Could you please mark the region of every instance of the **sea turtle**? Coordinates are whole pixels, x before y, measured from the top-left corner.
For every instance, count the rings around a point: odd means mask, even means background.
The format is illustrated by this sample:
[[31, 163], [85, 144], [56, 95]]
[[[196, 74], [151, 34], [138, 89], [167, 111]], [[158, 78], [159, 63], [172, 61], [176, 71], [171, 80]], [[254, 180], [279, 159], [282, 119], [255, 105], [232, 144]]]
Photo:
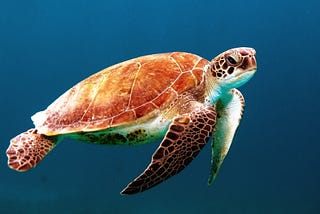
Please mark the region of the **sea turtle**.
[[244, 99], [241, 93], [236, 88], [247, 82], [256, 72], [255, 49], [242, 47], [228, 50], [220, 54], [211, 61], [190, 53], [176, 52], [148, 55], [129, 60], [109, 67], [91, 76], [77, 84], [62, 95], [44, 110], [39, 112], [32, 116], [35, 127], [13, 138], [6, 152], [9, 167], [18, 171], [26, 171], [35, 166], [64, 138], [70, 138], [91, 143], [113, 145], [137, 145], [162, 140], [147, 168], [123, 190], [120, 194], [131, 194], [144, 191], [156, 185], [183, 170], [198, 154], [213, 133], [211, 173], [209, 184], [213, 181], [230, 147], [233, 137], [242, 117], [244, 105]]

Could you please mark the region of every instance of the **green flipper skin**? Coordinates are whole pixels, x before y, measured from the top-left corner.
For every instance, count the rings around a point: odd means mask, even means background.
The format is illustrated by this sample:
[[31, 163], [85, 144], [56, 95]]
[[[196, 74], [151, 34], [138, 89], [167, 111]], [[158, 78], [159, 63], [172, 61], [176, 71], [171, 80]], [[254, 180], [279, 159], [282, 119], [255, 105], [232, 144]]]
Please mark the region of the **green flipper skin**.
[[214, 108], [199, 103], [197, 108], [196, 108], [190, 113], [181, 115], [175, 118], [171, 124], [164, 138], [152, 157], [151, 162], [145, 171], [126, 187], [120, 194], [133, 194], [144, 191], [158, 184], [180, 172], [182, 170], [196, 157], [209, 139], [214, 127], [216, 119], [216, 114]]
[[208, 182], [209, 185], [211, 185], [216, 177], [218, 173], [222, 163], [227, 154], [238, 126], [239, 126], [242, 115], [244, 110], [245, 102], [241, 92], [236, 89], [232, 89], [219, 100], [216, 105], [217, 117], [217, 121], [216, 125], [214, 129], [214, 136], [212, 144], [212, 153], [211, 170]]

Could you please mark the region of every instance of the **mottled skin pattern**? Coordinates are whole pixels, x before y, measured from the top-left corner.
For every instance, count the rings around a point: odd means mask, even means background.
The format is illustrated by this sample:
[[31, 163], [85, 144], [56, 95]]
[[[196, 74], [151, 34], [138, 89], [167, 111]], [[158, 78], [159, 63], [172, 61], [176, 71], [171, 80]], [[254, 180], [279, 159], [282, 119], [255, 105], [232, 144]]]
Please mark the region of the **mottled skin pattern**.
[[[201, 106], [193, 108], [195, 110], [190, 114], [186, 114], [175, 118], [159, 147], [153, 155], [151, 163], [144, 172], [126, 187], [120, 194], [130, 194], [144, 191], [152, 187], [178, 173], [186, 167], [199, 153], [209, 139], [216, 121], [216, 116], [214, 108], [208, 106], [206, 107]], [[197, 103], [193, 104], [197, 106]]]
[[35, 166], [64, 138], [70, 138], [91, 143], [113, 145], [139, 145], [162, 139], [161, 143], [155, 152], [147, 169], [123, 190], [121, 194], [131, 194], [140, 192], [150, 188], [178, 173], [188, 165], [197, 155], [207, 142], [211, 134], [215, 134], [212, 146], [212, 170], [209, 182], [213, 181], [230, 147], [234, 135], [241, 119], [244, 103], [243, 97], [239, 91], [235, 89], [248, 81], [256, 71], [255, 51], [250, 48], [234, 48], [220, 54], [210, 62], [196, 55], [182, 52], [148, 55], [123, 62], [105, 69], [80, 82], [62, 95], [45, 110], [37, 113], [32, 117], [35, 127], [13, 138], [7, 150], [8, 162], [9, 167], [18, 171], [26, 171]]
[[[226, 78], [228, 74], [230, 74], [229, 75], [233, 73], [235, 69], [235, 65], [245, 70], [248, 66], [252, 66], [252, 58], [254, 58], [254, 55], [247, 51], [240, 51], [230, 56], [226, 57], [222, 57], [211, 64], [212, 75], [217, 78], [220, 79]], [[241, 62], [241, 64], [238, 63]]]
[[46, 154], [55, 147], [56, 137], [50, 137], [37, 133], [37, 130], [31, 129], [17, 136], [11, 140], [11, 147], [7, 150], [8, 160], [8, 165], [13, 168], [19, 171], [25, 171], [29, 169], [39, 163]]

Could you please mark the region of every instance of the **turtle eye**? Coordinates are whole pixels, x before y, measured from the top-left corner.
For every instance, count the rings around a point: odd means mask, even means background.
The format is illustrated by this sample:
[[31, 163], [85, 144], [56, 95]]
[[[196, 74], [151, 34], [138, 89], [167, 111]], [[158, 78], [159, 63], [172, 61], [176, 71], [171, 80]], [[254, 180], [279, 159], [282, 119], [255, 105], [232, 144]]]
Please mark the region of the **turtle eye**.
[[235, 65], [237, 64], [236, 60], [231, 56], [228, 56], [227, 59], [230, 64]]
[[241, 60], [241, 56], [240, 55], [236, 53], [232, 53], [232, 54], [226, 56], [227, 65], [228, 64], [231, 66], [238, 66], [236, 65], [240, 64]]

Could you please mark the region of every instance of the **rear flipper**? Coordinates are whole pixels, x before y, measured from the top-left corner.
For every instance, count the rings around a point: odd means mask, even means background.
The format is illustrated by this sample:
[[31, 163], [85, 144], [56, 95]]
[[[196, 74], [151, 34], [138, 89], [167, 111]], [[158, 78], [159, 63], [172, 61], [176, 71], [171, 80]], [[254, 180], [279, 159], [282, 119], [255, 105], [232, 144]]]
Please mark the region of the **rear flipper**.
[[21, 172], [26, 171], [34, 167], [53, 149], [56, 145], [58, 141], [58, 137], [56, 136], [50, 137], [42, 134], [38, 134], [36, 129], [31, 129], [25, 132], [24, 132], [12, 139], [11, 138], [10, 144], [6, 152], [8, 159], [8, 166], [13, 169]]

